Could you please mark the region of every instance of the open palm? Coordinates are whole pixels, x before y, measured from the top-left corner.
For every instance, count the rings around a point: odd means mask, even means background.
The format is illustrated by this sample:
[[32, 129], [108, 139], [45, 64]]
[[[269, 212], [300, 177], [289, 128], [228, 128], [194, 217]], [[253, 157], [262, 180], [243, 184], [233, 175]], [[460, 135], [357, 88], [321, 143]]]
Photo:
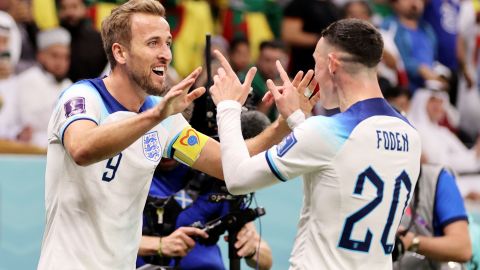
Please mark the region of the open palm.
[[196, 70], [179, 83], [171, 88], [160, 103], [159, 105], [160, 113], [161, 118], [164, 119], [172, 115], [182, 112], [196, 99], [202, 95], [205, 91], [205, 87], [200, 87], [195, 89], [189, 93], [187, 92], [190, 88], [195, 82], [201, 71], [201, 68], [197, 68]]

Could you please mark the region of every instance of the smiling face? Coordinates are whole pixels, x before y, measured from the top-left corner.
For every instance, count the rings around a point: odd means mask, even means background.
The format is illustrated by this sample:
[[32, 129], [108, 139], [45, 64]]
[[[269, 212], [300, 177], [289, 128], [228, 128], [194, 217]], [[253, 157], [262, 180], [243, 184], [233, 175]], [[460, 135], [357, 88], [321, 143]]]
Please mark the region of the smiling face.
[[172, 38], [169, 26], [167, 22], [163, 17], [141, 13], [136, 13], [131, 16], [131, 39], [127, 53], [125, 65], [127, 74], [131, 80], [150, 95], [159, 95], [164, 92], [167, 68], [172, 59], [171, 46]]

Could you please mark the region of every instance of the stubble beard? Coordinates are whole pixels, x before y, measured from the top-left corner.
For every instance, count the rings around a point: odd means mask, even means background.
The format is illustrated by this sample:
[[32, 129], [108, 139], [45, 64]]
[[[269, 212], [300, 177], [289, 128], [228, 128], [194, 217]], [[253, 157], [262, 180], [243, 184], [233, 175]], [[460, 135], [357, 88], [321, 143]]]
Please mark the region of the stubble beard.
[[151, 80], [149, 74], [138, 74], [141, 72], [130, 71], [129, 74], [130, 79], [132, 80], [142, 89], [149, 95], [158, 96], [162, 96], [166, 91], [166, 89], [165, 82], [158, 86], [154, 85], [154, 84]]

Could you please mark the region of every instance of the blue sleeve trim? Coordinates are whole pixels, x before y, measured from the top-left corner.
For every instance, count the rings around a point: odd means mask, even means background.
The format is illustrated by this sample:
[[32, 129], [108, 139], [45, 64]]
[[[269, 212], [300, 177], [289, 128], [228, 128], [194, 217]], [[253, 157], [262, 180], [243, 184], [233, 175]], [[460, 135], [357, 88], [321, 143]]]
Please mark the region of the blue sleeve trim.
[[283, 182], [286, 182], [287, 180], [286, 178], [282, 176], [282, 175], [276, 166], [271, 158], [269, 150], [265, 151], [265, 157], [268, 165], [270, 169], [277, 179], [278, 179]]
[[88, 117], [89, 116], [79, 114], [74, 116], [69, 120], [65, 123], [60, 131], [62, 146], [63, 144], [64, 134], [67, 128], [74, 122], [80, 120], [88, 120], [94, 122], [98, 127], [98, 125], [97, 121], [92, 118]]
[[173, 159], [174, 153], [173, 149], [173, 145], [180, 135], [182, 131], [181, 131], [172, 139], [167, 147], [167, 158]]
[[452, 223], [454, 223], [454, 222], [463, 220], [467, 221], [468, 224], [468, 216], [457, 216], [459, 217], [454, 217], [446, 220], [442, 223], [440, 225], [442, 229], [442, 230], [447, 226]]
[[434, 212], [433, 226], [435, 235], [441, 235], [445, 226], [459, 219], [467, 219], [467, 215], [464, 204], [463, 199], [457, 186], [455, 176], [443, 168], [438, 177], [435, 193]]

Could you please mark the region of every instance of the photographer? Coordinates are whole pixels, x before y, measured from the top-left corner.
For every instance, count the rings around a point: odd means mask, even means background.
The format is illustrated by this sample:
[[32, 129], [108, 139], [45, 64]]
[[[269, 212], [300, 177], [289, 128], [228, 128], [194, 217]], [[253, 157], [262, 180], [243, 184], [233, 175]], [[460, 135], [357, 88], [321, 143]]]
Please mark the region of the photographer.
[[[212, 234], [207, 237], [205, 232], [190, 226], [194, 223], [204, 224], [219, 217], [223, 217], [230, 213], [231, 207], [228, 201], [213, 202], [209, 199], [211, 194], [227, 194], [224, 183], [207, 176], [193, 172], [190, 168], [172, 159], [162, 159], [155, 172], [144, 213], [143, 235], [141, 240], [137, 268], [146, 264], [168, 266], [177, 266], [181, 269], [224, 269], [221, 252], [217, 243], [219, 235]], [[238, 256], [245, 257], [247, 264], [252, 268], [265, 269], [270, 269], [272, 265], [272, 258], [271, 251], [267, 243], [261, 239], [252, 221], [242, 227], [238, 233], [235, 245]], [[248, 130], [243, 131], [246, 138], [256, 133], [255, 129], [262, 130], [268, 123], [268, 118], [259, 112], [248, 111], [243, 118], [248, 124]], [[196, 235], [200, 235], [199, 239], [195, 239]]]
[[402, 219], [400, 233], [401, 246], [395, 250], [400, 250], [394, 264], [394, 269], [442, 269], [446, 262], [453, 261], [458, 263], [448, 263], [449, 269], [464, 269], [460, 263], [469, 261], [472, 255], [472, 247], [468, 229], [468, 222], [463, 200], [457, 187], [454, 174], [442, 166], [423, 164], [413, 200]]

